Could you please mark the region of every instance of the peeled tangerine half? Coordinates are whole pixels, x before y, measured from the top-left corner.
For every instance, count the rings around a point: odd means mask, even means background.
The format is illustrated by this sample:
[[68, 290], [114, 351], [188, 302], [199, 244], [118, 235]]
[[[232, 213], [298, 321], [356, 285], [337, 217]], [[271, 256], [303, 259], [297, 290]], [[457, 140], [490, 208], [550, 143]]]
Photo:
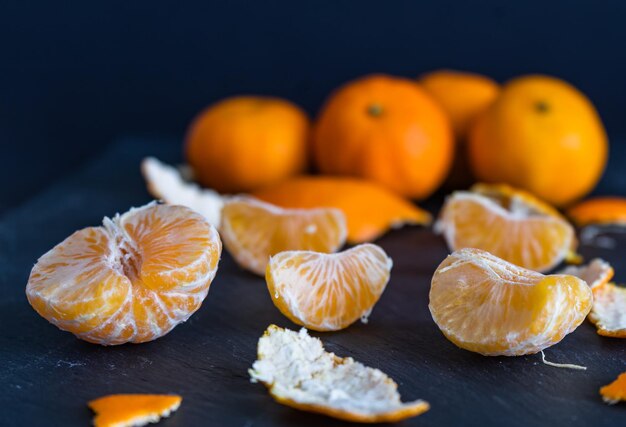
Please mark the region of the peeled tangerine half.
[[304, 328], [298, 333], [270, 325], [258, 342], [258, 359], [249, 371], [253, 381], [259, 381], [268, 387], [270, 394], [277, 402], [301, 410], [320, 413], [343, 420], [367, 423], [394, 422], [419, 415], [429, 409], [429, 404], [422, 400], [405, 403], [401, 402], [396, 383], [380, 370], [364, 366], [350, 358], [341, 358], [332, 353], [326, 352], [320, 340], [309, 336]]
[[96, 414], [93, 421], [94, 427], [127, 427], [142, 426], [152, 423], [158, 422], [161, 418], [166, 417], [178, 409], [182, 401], [182, 397], [174, 395], [130, 394], [117, 394], [102, 397], [89, 402], [88, 405]]
[[295, 323], [317, 331], [335, 331], [345, 328], [361, 318], [364, 323], [389, 282], [392, 261], [381, 248], [373, 244], [363, 244], [337, 254], [326, 254], [308, 251], [286, 251], [271, 257], [266, 273], [266, 281], [273, 302], [282, 313]]
[[568, 275], [544, 275], [517, 266], [479, 249], [466, 248], [452, 253], [439, 265], [432, 279], [429, 306], [434, 321], [448, 339], [461, 348], [491, 356], [499, 355], [514, 356], [536, 353], [557, 343], [581, 324], [591, 309], [593, 299], [590, 287], [580, 278]]
[[223, 206], [220, 231], [225, 246], [240, 266], [259, 275], [264, 275], [270, 256], [283, 251], [294, 250], [310, 250], [328, 253], [336, 251], [344, 244], [346, 237], [346, 224], [344, 215], [340, 210], [332, 208], [304, 209], [284, 209], [249, 197], [241, 196], [228, 199]]
[[447, 198], [436, 227], [443, 235], [451, 251], [463, 248], [476, 248], [484, 250], [522, 267], [537, 271], [547, 271], [562, 261], [575, 250], [577, 245], [574, 229], [555, 209], [526, 192], [504, 185], [477, 184], [469, 191], [457, 191]]
[[108, 345], [151, 341], [166, 334], [196, 311], [206, 296], [217, 269], [221, 251], [221, 243], [217, 231], [202, 216], [183, 206], [158, 205], [153, 203], [116, 216], [112, 219], [104, 217], [103, 226], [85, 228], [74, 233], [41, 257], [32, 270], [26, 289], [29, 302], [40, 315], [61, 329], [71, 332], [80, 338], [90, 342]]

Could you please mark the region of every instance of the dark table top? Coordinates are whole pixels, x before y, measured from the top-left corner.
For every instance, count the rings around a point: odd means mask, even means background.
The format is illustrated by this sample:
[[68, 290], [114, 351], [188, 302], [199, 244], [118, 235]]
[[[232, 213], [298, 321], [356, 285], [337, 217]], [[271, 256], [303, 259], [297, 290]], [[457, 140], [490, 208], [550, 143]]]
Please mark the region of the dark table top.
[[[225, 251], [215, 280], [201, 309], [186, 322], [161, 339], [146, 344], [103, 347], [83, 342], [47, 323], [29, 307], [24, 291], [30, 270], [38, 257], [77, 229], [98, 224], [103, 218], [150, 201], [139, 172], [139, 162], [144, 155], [154, 155], [166, 161], [179, 162], [179, 145], [176, 141], [133, 138], [119, 141], [102, 156], [0, 218], [0, 402], [0, 426], [88, 426], [92, 415], [85, 405], [88, 400], [113, 392], [176, 393], [183, 396], [183, 404], [174, 416], [162, 422], [162, 426], [339, 426], [348, 424], [275, 404], [262, 385], [250, 383], [247, 370], [255, 359], [257, 340], [270, 322], [297, 330], [272, 304], [263, 279], [240, 270]], [[401, 425], [430, 426], [467, 425], [493, 426], [566, 425], [620, 426], [626, 424], [626, 405], [606, 406], [599, 397], [598, 389], [626, 370], [626, 340], [599, 337], [587, 321], [557, 345], [545, 351], [550, 361], [586, 365], [587, 371], [559, 369], [541, 364], [540, 355], [516, 357], [485, 357], [457, 348], [445, 339], [431, 319], [427, 306], [431, 274], [448, 252], [443, 240], [424, 227], [410, 227], [389, 233], [377, 242], [395, 260], [390, 283], [366, 325], [358, 323], [340, 332], [319, 334], [328, 350], [383, 370], [397, 382], [404, 400], [423, 399], [431, 403], [430, 411]], [[617, 280], [625, 280], [626, 263], [621, 255], [626, 245], [626, 236], [616, 233], [617, 251], [583, 245], [581, 252], [586, 257], [601, 256], [616, 266]], [[620, 188], [624, 178], [616, 171], [605, 192]], [[427, 206], [435, 211], [439, 204], [435, 199]]]

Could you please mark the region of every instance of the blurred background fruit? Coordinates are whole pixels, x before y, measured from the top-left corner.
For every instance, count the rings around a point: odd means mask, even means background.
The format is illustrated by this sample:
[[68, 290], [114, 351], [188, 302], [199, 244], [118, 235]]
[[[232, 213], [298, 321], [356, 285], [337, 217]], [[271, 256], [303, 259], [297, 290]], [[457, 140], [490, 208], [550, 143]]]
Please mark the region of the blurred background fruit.
[[276, 182], [304, 171], [307, 164], [307, 147], [310, 129], [310, 123], [305, 113], [297, 106], [285, 100], [277, 98], [250, 96], [240, 96], [223, 100], [201, 112], [190, 125], [186, 138], [186, 157], [194, 172], [195, 177], [201, 184], [221, 192], [233, 192], [250, 191]]
[[456, 146], [452, 168], [444, 186], [452, 189], [465, 188], [473, 182], [472, 174], [467, 159], [466, 138], [468, 129], [477, 116], [481, 113], [495, 100], [499, 93], [500, 85], [490, 78], [476, 73], [448, 70], [438, 70], [422, 75], [419, 81], [424, 88], [440, 105], [448, 115], [455, 134]]
[[424, 89], [437, 101], [449, 116], [457, 141], [465, 138], [468, 128], [477, 115], [482, 112], [495, 100], [499, 93], [500, 87], [495, 81], [488, 77], [473, 73], [449, 70], [438, 70], [423, 75], [419, 80]]
[[504, 85], [501, 94], [487, 110], [479, 116], [470, 131], [468, 146], [469, 159], [473, 172], [479, 180], [490, 182], [504, 182], [527, 190], [557, 206], [563, 206], [585, 195], [595, 187], [605, 168], [608, 152], [607, 137], [602, 123], [593, 105], [582, 93], [568, 83], [552, 77], [537, 75], [518, 77]]
[[320, 113], [313, 132], [313, 148], [316, 165], [322, 173], [354, 176], [373, 180], [406, 197], [421, 199], [430, 195], [441, 185], [449, 170], [453, 155], [453, 136], [449, 120], [439, 105], [415, 82], [408, 79], [383, 75], [370, 75], [348, 83], [331, 94]]

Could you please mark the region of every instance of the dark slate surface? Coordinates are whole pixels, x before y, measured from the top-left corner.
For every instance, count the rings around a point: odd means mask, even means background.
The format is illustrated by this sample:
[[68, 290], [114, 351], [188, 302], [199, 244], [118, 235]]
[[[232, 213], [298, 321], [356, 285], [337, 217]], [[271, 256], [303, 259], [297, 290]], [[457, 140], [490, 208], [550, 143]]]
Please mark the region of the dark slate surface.
[[[78, 228], [99, 223], [104, 216], [150, 201], [137, 167], [142, 156], [152, 154], [169, 161], [179, 161], [179, 145], [171, 141], [128, 139], [115, 144], [103, 157], [0, 218], [0, 403], [0, 425], [7, 426], [87, 426], [92, 416], [84, 403], [103, 394], [126, 392], [179, 393], [185, 398], [180, 410], [162, 426], [339, 426], [347, 424], [324, 417], [300, 412], [274, 403], [262, 385], [249, 383], [247, 370], [255, 359], [257, 339], [270, 323], [296, 328], [273, 307], [263, 280], [240, 270], [224, 252], [216, 279], [201, 309], [188, 321], [163, 338], [150, 343], [107, 348], [83, 342], [49, 324], [30, 308], [23, 293], [30, 269], [39, 256]], [[588, 371], [574, 371], [543, 366], [538, 355], [513, 358], [485, 357], [456, 348], [441, 335], [426, 309], [431, 274], [448, 252], [442, 240], [426, 229], [415, 227], [391, 232], [378, 242], [394, 260], [391, 282], [366, 325], [356, 324], [341, 332], [320, 334], [329, 350], [383, 370], [397, 381], [404, 400], [423, 398], [431, 403], [431, 410], [420, 417], [404, 422], [403, 426], [502, 425], [622, 426], [626, 424], [626, 404], [609, 407], [600, 401], [597, 390], [626, 369], [626, 341], [599, 337], [587, 322], [546, 353], [549, 360], [587, 365]], [[583, 256], [603, 256], [616, 266], [618, 280], [624, 280], [626, 236], [616, 234], [617, 250], [582, 247]]]

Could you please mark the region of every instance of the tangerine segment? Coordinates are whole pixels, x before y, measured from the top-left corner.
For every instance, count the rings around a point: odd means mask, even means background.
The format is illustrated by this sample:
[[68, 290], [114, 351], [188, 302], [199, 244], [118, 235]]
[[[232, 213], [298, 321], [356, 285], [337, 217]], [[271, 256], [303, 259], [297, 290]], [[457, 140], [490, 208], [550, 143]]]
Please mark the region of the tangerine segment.
[[309, 208], [330, 207], [340, 209], [345, 214], [347, 222], [347, 239], [349, 243], [354, 244], [373, 241], [378, 238], [392, 228], [398, 228], [406, 224], [421, 225], [431, 224], [431, 215], [415, 205], [391, 192], [378, 184], [363, 180], [351, 178], [329, 177], [299, 177], [274, 185], [253, 193], [255, 197], [270, 203], [286, 208]]
[[603, 224], [626, 225], [626, 198], [618, 197], [597, 197], [579, 203], [568, 209], [567, 214], [577, 226], [584, 226], [590, 224]]
[[574, 276], [562, 275], [545, 275], [516, 266], [480, 249], [465, 248], [451, 254], [439, 265], [432, 279], [429, 308], [435, 322], [447, 338], [459, 347], [486, 355], [503, 355], [512, 356], [536, 353], [558, 342], [580, 325], [591, 308], [593, 299], [591, 290], [584, 281]]
[[107, 345], [146, 342], [160, 337], [185, 320], [199, 308], [215, 275], [221, 251], [221, 243], [216, 230], [199, 215], [186, 207], [150, 204], [103, 221], [103, 226], [86, 228], [76, 232], [42, 256], [32, 270], [26, 289], [29, 302], [40, 315], [61, 329], [68, 331], [87, 341]]
[[333, 331], [345, 328], [359, 319], [365, 320], [384, 291], [389, 280], [392, 261], [380, 247], [372, 244], [363, 244], [337, 254], [325, 254], [308, 251], [291, 251], [279, 253], [271, 258], [266, 270], [266, 281], [273, 302], [282, 313], [295, 323], [317, 331]]
[[203, 215], [207, 221], [215, 227], [219, 227], [221, 212], [224, 202], [223, 196], [210, 189], [200, 188], [197, 184], [190, 182], [186, 182], [181, 175], [179, 169], [168, 165], [152, 157], [148, 157], [143, 160], [141, 164], [141, 171], [147, 184], [148, 192], [154, 197], [163, 201], [168, 204], [186, 206]]
[[259, 381], [266, 385], [272, 397], [279, 403], [298, 409], [322, 414], [347, 421], [367, 423], [395, 422], [419, 415], [429, 409], [429, 404], [422, 400], [403, 403], [397, 389], [397, 384], [384, 373], [377, 369], [367, 367], [349, 357], [342, 358], [325, 351], [322, 343], [319, 339], [309, 336], [303, 327], [299, 333], [270, 325], [258, 342], [258, 359], [249, 371], [253, 382]]
[[263, 275], [270, 256], [286, 250], [313, 250], [321, 252], [334, 252], [344, 244], [346, 236], [345, 218], [341, 210], [330, 208], [308, 209], [285, 209], [248, 197], [236, 197], [226, 201], [222, 213], [222, 220], [220, 230], [225, 245], [239, 265], [259, 275]]
[[447, 198], [435, 229], [443, 234], [448, 246], [452, 251], [466, 247], [482, 249], [519, 266], [538, 271], [547, 271], [562, 261], [575, 249], [577, 244], [573, 227], [553, 208], [525, 192], [505, 185], [486, 185], [482, 184], [473, 187], [471, 191], [457, 191]]
[[594, 300], [592, 309], [589, 315], [590, 321], [596, 325], [597, 333], [604, 336], [620, 338], [626, 338], [626, 288], [612, 283], [605, 283], [593, 288], [593, 292]]
[[592, 260], [589, 264], [581, 266], [569, 266], [562, 270], [559, 274], [573, 275], [580, 278], [586, 282], [592, 289], [608, 282], [614, 277], [614, 271], [611, 265], [607, 262], [599, 258], [597, 258]]
[[96, 413], [93, 422], [94, 427], [127, 427], [142, 426], [152, 423], [156, 423], [163, 417], [168, 417], [170, 414], [178, 409], [182, 401], [181, 396], [173, 395], [133, 394], [116, 394], [102, 397], [88, 402], [88, 407]]
[[616, 380], [609, 384], [600, 388], [600, 393], [604, 401], [609, 404], [615, 404], [621, 401], [626, 401], [626, 371], [625, 373], [620, 374]]

